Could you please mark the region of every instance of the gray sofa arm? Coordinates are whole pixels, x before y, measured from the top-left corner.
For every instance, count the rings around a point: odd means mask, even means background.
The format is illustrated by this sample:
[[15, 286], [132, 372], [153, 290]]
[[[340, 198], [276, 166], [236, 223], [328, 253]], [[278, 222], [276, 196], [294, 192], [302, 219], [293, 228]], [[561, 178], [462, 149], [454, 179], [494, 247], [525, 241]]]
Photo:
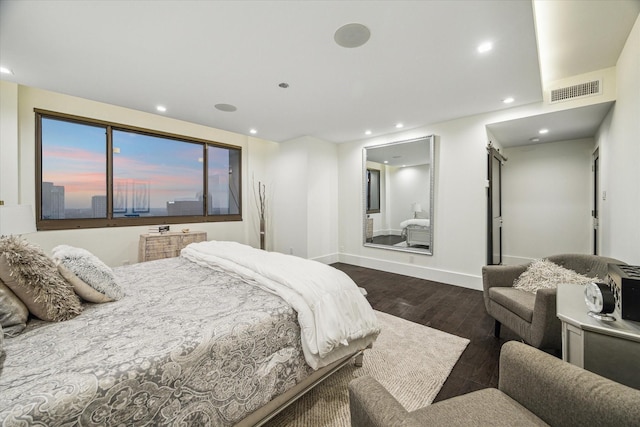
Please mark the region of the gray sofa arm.
[[488, 312], [490, 312], [489, 305], [489, 289], [496, 286], [503, 287], [512, 287], [515, 280], [528, 268], [529, 264], [525, 264], [521, 265], [508, 266], [500, 265], [491, 265], [482, 267], [483, 297], [485, 302], [485, 306]]
[[640, 390], [636, 390], [577, 367], [522, 343], [511, 341], [502, 346], [499, 369], [499, 389], [551, 425], [574, 426], [596, 425], [601, 426], [640, 425]]
[[408, 413], [386, 389], [372, 377], [364, 376], [353, 380], [348, 384], [350, 403], [351, 419], [352, 427], [380, 427], [397, 426], [406, 418]]
[[557, 289], [539, 289], [536, 294], [535, 303], [535, 308], [531, 324], [530, 336], [529, 340], [531, 345], [537, 348], [557, 349], [561, 349], [561, 323], [557, 315]]

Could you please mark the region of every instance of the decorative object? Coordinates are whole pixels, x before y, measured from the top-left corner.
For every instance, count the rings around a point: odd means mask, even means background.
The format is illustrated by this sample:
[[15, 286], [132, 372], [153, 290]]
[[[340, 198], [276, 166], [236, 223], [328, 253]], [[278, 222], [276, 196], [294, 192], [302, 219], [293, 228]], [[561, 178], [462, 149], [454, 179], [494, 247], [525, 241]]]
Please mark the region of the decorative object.
[[[433, 255], [433, 236], [435, 164], [435, 135], [430, 135], [413, 139], [397, 141], [363, 148], [362, 201], [363, 210], [362, 221], [363, 246], [429, 255]], [[429, 224], [420, 237], [418, 244], [412, 245], [396, 246], [402, 235], [401, 222], [408, 218], [429, 219]], [[368, 241], [367, 222], [368, 217], [377, 218], [375, 223], [381, 230], [375, 229], [376, 242]], [[377, 210], [371, 210], [371, 201], [376, 201]], [[373, 187], [378, 187], [386, 190], [380, 192], [378, 201], [378, 194]], [[377, 179], [372, 179], [371, 170], [378, 172]], [[410, 207], [411, 215], [407, 215], [407, 207]], [[423, 203], [427, 211], [422, 211]]]
[[16, 237], [5, 237], [0, 239], [0, 278], [27, 307], [34, 316], [47, 321], [61, 321], [71, 319], [82, 312], [82, 307], [79, 299], [72, 287], [60, 276], [54, 263], [39, 247]]
[[57, 262], [58, 269], [62, 275], [68, 282], [72, 284], [76, 293], [85, 300], [94, 303], [100, 303], [118, 300], [124, 296], [124, 292], [116, 280], [112, 270], [98, 258], [87, 250], [66, 245], [60, 245], [53, 248], [52, 252], [54, 260]]
[[615, 308], [615, 299], [613, 293], [605, 283], [592, 282], [585, 285], [584, 294], [585, 302], [588, 310], [588, 314], [596, 319], [603, 321], [615, 321], [615, 317], [611, 316]]
[[20, 299], [0, 280], [0, 325], [8, 336], [14, 336], [21, 332], [26, 326], [29, 315], [28, 309]]
[[19, 235], [36, 232], [36, 228], [34, 216], [30, 205], [17, 205], [13, 206], [5, 205], [0, 205], [0, 236]]
[[556, 288], [559, 283], [572, 283], [584, 285], [600, 279], [597, 277], [589, 277], [558, 265], [546, 259], [540, 259], [534, 261], [528, 266], [526, 271], [520, 275], [513, 285], [514, 288], [530, 292], [535, 294], [539, 289], [551, 289]]
[[616, 307], [620, 312], [622, 319], [636, 321], [640, 322], [640, 266], [628, 265], [609, 264], [607, 282], [614, 295], [616, 303]]
[[266, 245], [265, 241], [266, 235], [266, 224], [265, 220], [266, 206], [266, 186], [258, 180], [257, 189], [257, 196], [254, 191], [254, 195], [256, 198], [256, 203], [258, 208], [260, 225], [260, 249], [266, 249]]
[[412, 204], [412, 211], [414, 214], [414, 218], [418, 218], [419, 213], [422, 212], [422, 207], [420, 203], [416, 202], [415, 202], [413, 203]]
[[361, 368], [347, 365], [290, 406], [272, 420], [269, 425], [273, 427], [321, 426], [330, 427], [349, 426], [349, 399], [347, 386], [353, 379], [365, 376], [371, 376], [384, 385], [406, 409], [411, 410], [430, 404], [434, 400], [455, 364], [469, 342], [469, 340], [396, 317], [386, 313], [375, 311], [381, 326], [381, 332], [372, 348], [365, 353], [364, 364]]

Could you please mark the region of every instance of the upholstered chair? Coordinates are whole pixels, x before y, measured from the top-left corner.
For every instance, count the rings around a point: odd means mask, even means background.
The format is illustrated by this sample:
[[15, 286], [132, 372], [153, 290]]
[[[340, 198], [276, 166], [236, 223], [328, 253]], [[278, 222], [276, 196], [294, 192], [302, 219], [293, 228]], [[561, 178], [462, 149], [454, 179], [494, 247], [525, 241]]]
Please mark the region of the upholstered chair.
[[[482, 267], [483, 295], [487, 313], [495, 319], [495, 336], [499, 337], [502, 323], [518, 335], [523, 341], [537, 348], [559, 351], [561, 347], [561, 325], [556, 313], [556, 289], [539, 289], [535, 294], [530, 292], [514, 288], [514, 283], [519, 276], [527, 270], [529, 264], [511, 266], [495, 265]], [[597, 277], [601, 280], [606, 279], [608, 272], [608, 263], [625, 264], [616, 259], [601, 256], [582, 254], [563, 254], [547, 257], [546, 259], [560, 266], [589, 277]]]
[[511, 341], [504, 344], [500, 355], [498, 389], [488, 388], [451, 398], [409, 412], [378, 382], [370, 376], [363, 376], [351, 381], [349, 387], [351, 422], [352, 427], [476, 426], [590, 426], [637, 426], [640, 419], [640, 391], [585, 370], [518, 341]]

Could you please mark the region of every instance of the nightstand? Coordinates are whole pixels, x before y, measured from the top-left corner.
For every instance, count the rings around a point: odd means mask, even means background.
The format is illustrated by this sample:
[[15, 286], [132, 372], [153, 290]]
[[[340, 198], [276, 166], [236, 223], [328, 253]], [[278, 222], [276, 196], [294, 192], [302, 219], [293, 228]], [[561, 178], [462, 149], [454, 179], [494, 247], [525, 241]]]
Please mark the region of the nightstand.
[[562, 350], [563, 360], [610, 379], [635, 388], [640, 388], [640, 371], [637, 364], [640, 359], [640, 322], [628, 321], [622, 319], [617, 309], [613, 314], [616, 320], [611, 322], [598, 320], [588, 315], [588, 310], [584, 300], [584, 286], [572, 284], [559, 284], [557, 294], [557, 315], [562, 324]]
[[144, 234], [140, 235], [138, 257], [138, 261], [141, 262], [167, 258], [176, 257], [180, 255], [180, 251], [190, 243], [201, 242], [207, 240], [207, 233], [202, 231], [190, 231], [185, 233], [181, 232], [172, 232]]

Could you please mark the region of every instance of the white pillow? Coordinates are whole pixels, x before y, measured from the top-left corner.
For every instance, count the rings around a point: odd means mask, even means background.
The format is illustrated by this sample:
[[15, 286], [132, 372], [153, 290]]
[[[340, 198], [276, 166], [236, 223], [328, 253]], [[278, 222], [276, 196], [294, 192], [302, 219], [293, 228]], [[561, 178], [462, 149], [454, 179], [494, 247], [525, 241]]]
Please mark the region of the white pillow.
[[578, 273], [572, 270], [565, 268], [545, 259], [540, 259], [532, 262], [528, 267], [514, 282], [514, 288], [530, 292], [535, 294], [538, 289], [552, 288], [556, 288], [559, 283], [568, 283], [584, 285], [599, 280], [597, 277], [593, 278]]
[[94, 255], [87, 250], [66, 245], [59, 245], [52, 249], [53, 257], [57, 264], [59, 273], [73, 286], [75, 292], [82, 298], [87, 301], [95, 303], [100, 303], [113, 301], [121, 299], [124, 295], [123, 290], [117, 282], [111, 269]]

